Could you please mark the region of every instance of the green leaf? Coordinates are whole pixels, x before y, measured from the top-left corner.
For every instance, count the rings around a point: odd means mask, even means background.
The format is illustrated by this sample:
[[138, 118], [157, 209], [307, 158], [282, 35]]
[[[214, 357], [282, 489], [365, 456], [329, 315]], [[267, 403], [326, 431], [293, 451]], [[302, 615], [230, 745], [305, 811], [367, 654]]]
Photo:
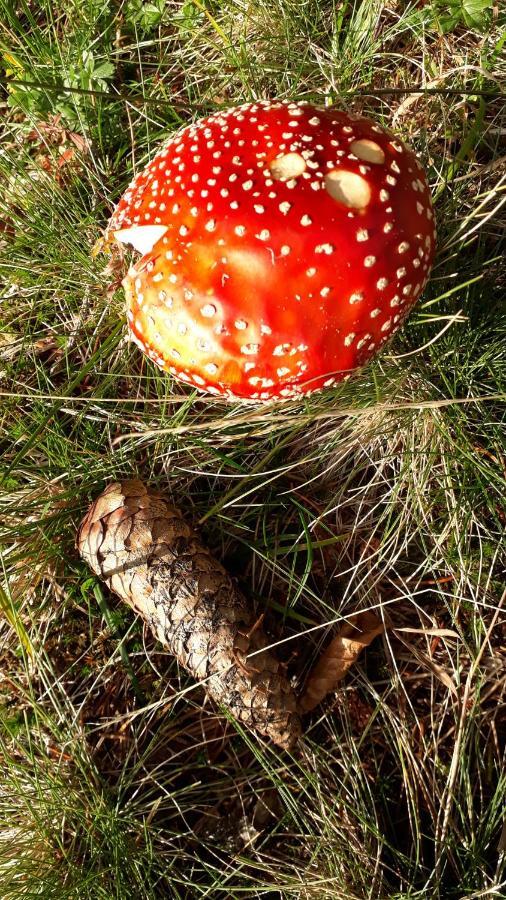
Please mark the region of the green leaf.
[[127, 8], [127, 19], [137, 27], [143, 31], [147, 31], [159, 25], [162, 19], [165, 8], [165, 0], [153, 0], [153, 2], [142, 2], [142, 0], [131, 0]]
[[435, 17], [441, 30], [446, 33], [461, 25], [483, 32], [487, 30], [490, 20], [493, 0], [450, 0], [446, 2], [442, 0], [435, 0], [433, 8]]
[[19, 642], [30, 657], [34, 657], [34, 650], [29, 636], [22, 621], [16, 606], [13, 601], [12, 597], [0, 586], [0, 611], [8, 622], [17, 635]]
[[108, 62], [104, 62], [97, 66], [94, 70], [93, 74], [95, 79], [106, 79], [112, 77], [114, 73], [115, 69], [114, 65]]
[[461, 0], [462, 4], [462, 13], [464, 22], [468, 27], [482, 30], [486, 30], [489, 20], [489, 15], [493, 5], [493, 0]]

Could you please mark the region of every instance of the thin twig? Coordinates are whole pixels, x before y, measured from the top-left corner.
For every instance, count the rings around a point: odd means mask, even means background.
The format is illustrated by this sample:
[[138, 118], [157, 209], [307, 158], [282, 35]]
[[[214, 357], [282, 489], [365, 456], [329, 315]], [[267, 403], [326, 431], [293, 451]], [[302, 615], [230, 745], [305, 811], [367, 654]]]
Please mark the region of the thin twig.
[[[22, 79], [13, 79], [0, 76], [0, 84], [6, 87], [13, 86], [25, 87], [33, 90], [50, 91], [57, 94], [66, 93], [95, 97], [114, 102], [122, 100], [133, 104], [139, 102], [178, 109], [188, 110], [188, 102], [169, 101], [159, 97], [139, 97], [119, 91], [115, 92], [80, 88], [40, 81], [35, 82]], [[401, 88], [387, 87], [381, 88], [371, 87], [371, 89], [355, 90], [344, 90], [339, 93], [339, 97], [359, 97], [412, 94], [427, 95], [471, 96], [480, 96], [494, 98], [504, 96], [505, 91], [500, 89], [452, 88], [421, 88], [411, 87]], [[192, 101], [192, 109], [207, 109], [211, 104], [200, 104]], [[212, 104], [217, 110], [223, 105]]]

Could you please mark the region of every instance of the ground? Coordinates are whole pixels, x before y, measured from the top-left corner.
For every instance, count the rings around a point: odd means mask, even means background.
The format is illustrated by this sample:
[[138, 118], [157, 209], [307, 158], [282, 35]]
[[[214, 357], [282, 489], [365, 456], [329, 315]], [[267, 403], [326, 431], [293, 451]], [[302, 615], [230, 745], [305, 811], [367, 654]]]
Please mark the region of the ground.
[[[488, 0], [402, 3], [238, 0], [167, 2], [69, 0], [65, 3], [0, 1], [0, 36], [2, 127], [0, 161], [0, 478], [0, 867], [3, 897], [100, 898], [468, 898], [505, 895], [504, 769], [505, 683], [504, 548], [506, 465], [504, 438], [505, 357], [504, 260], [504, 19], [498, 6]], [[128, 261], [91, 252], [129, 180], [173, 130], [225, 105], [278, 96], [364, 111], [414, 146], [429, 174], [437, 218], [438, 252], [430, 283], [405, 326], [379, 357], [347, 383], [302, 401], [244, 407], [197, 394], [159, 371], [127, 340], [121, 279]], [[375, 610], [386, 626], [334, 694], [304, 720], [304, 740], [291, 755], [237, 728], [77, 557], [75, 530], [90, 501], [113, 478], [136, 475], [165, 490], [234, 575], [264, 621], [297, 689], [339, 623], [360, 610]]]

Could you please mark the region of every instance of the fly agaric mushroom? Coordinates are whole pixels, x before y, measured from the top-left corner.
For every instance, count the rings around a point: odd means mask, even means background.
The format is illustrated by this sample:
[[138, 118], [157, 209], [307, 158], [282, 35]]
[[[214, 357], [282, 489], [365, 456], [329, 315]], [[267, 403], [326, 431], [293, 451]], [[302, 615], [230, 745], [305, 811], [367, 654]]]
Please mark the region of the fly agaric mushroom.
[[106, 234], [140, 251], [143, 257], [131, 267], [124, 281], [129, 328], [133, 339], [156, 364], [184, 381], [216, 395], [257, 400], [294, 397], [335, 383], [363, 364], [389, 339], [420, 295], [428, 278], [434, 252], [435, 231], [430, 193], [422, 165], [404, 142], [368, 119], [330, 108], [320, 109], [305, 103], [260, 101], [213, 114], [171, 137], [125, 192], [111, 218]]

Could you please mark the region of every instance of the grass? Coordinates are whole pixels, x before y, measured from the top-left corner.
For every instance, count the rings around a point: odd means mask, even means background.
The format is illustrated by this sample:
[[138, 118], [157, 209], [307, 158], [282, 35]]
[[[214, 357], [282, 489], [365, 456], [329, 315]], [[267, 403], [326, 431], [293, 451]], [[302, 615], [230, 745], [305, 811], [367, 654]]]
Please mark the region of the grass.
[[[503, 567], [506, 473], [504, 438], [505, 356], [504, 259], [504, 24], [497, 9], [470, 22], [466, 4], [292, 1], [151, 3], [72, 0], [59, 9], [49, 2], [0, 2], [0, 37], [4, 82], [0, 163], [0, 476], [0, 864], [2, 897], [84, 898], [471, 898], [506, 895], [504, 808], [505, 669]], [[173, 129], [223, 105], [271, 95], [350, 105], [395, 128], [421, 155], [428, 169], [438, 219], [438, 256], [427, 291], [393, 344], [351, 382], [304, 401], [244, 409], [196, 394], [158, 372], [127, 342], [117, 265], [90, 252], [128, 180]], [[298, 687], [336, 623], [360, 609], [375, 609], [388, 625], [335, 695], [308, 717], [301, 748], [290, 756], [237, 729], [116, 600], [101, 589], [74, 552], [74, 529], [91, 499], [113, 477], [137, 474], [168, 491], [253, 598]]]

